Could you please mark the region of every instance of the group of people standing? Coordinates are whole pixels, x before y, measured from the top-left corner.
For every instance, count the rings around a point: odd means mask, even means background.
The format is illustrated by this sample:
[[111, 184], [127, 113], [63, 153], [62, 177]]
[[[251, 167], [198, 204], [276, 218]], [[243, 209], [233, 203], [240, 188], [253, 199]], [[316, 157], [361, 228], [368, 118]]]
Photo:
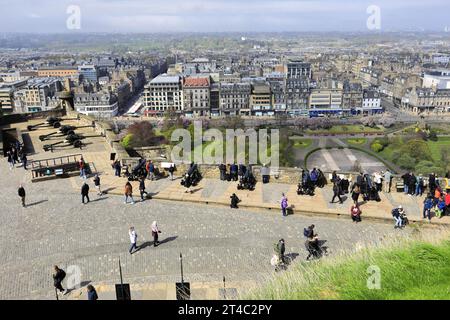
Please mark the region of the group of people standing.
[[6, 153], [7, 161], [9, 165], [9, 169], [11, 170], [15, 168], [16, 163], [22, 163], [22, 167], [26, 170], [27, 170], [27, 164], [28, 162], [27, 155], [23, 147], [23, 145], [21, 145], [19, 141], [17, 141], [13, 144], [11, 144], [9, 149]]
[[247, 170], [247, 167], [243, 164], [241, 164], [237, 165], [236, 163], [224, 165], [223, 163], [219, 165], [220, 176], [220, 180], [225, 181], [238, 181], [238, 179], [242, 179], [242, 178], [245, 174]]

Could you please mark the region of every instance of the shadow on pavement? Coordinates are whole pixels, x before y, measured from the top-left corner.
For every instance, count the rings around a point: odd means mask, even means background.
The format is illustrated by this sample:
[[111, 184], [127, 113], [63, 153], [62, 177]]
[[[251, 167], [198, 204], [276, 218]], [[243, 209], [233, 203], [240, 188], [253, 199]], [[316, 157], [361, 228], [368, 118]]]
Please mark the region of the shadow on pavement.
[[28, 207], [29, 207], [41, 204], [41, 203], [48, 202], [47, 198], [46, 200], [42, 200], [32, 203], [25, 205]]

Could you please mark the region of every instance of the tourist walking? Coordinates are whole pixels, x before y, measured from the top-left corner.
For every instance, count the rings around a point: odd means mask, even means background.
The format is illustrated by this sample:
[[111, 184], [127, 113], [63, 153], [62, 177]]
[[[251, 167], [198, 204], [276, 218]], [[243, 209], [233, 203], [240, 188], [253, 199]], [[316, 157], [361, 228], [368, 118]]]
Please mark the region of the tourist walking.
[[86, 165], [83, 157], [81, 157], [79, 161], [80, 178], [86, 179], [86, 169], [85, 167]]
[[124, 193], [125, 197], [125, 201], [124, 204], [127, 204], [128, 202], [128, 198], [132, 199], [131, 200], [131, 204], [134, 204], [134, 200], [132, 196], [132, 186], [130, 182], [128, 181], [125, 186], [125, 190]]
[[27, 169], [27, 162], [28, 160], [25, 152], [23, 152], [21, 157], [21, 161], [23, 165], [23, 167], [26, 171]]
[[156, 221], [153, 221], [151, 228], [152, 230], [152, 235], [154, 240], [153, 243], [154, 247], [158, 246], [160, 244], [158, 240], [158, 236], [161, 231], [159, 229]]
[[[129, 230], [129, 234], [131, 245], [129, 251], [130, 254], [132, 254], [137, 251], [138, 247], [137, 246], [137, 238], [138, 236], [134, 228], [135, 227], [130, 227]], [[132, 251], [135, 250], [134, 252]]]
[[62, 282], [66, 276], [66, 275], [65, 271], [61, 269], [56, 265], [54, 266], [54, 270], [53, 277], [55, 290], [59, 290], [60, 293], [67, 294], [69, 290], [65, 290], [62, 286]]
[[87, 287], [87, 292], [88, 300], [90, 301], [94, 301], [98, 300], [98, 296], [96, 290], [93, 286], [89, 284]]
[[85, 204], [85, 199], [87, 199], [87, 203], [91, 202], [90, 201], [89, 196], [89, 186], [85, 181], [81, 189], [82, 201], [83, 204]]
[[391, 186], [392, 174], [388, 168], [384, 174], [383, 178], [384, 184], [384, 192], [386, 193], [390, 193], [391, 190]]
[[361, 188], [359, 184], [358, 183], [354, 183], [352, 187], [351, 194], [352, 199], [355, 205], [359, 204], [358, 203], [359, 196], [361, 192]]
[[21, 184], [18, 189], [18, 194], [21, 199], [22, 206], [25, 207], [26, 207], [25, 201], [26, 193], [24, 188]]
[[169, 172], [170, 178], [172, 182], [174, 179], [174, 174], [175, 168], [173, 164], [171, 164], [168, 170]]
[[100, 183], [100, 178], [98, 174], [96, 174], [93, 181], [94, 181], [95, 189], [96, 187], [98, 196], [102, 196], [103, 192], [102, 194]]
[[10, 150], [9, 152], [8, 150], [7, 155], [7, 161], [9, 165], [9, 169], [12, 170], [14, 167], [14, 161], [13, 156]]
[[121, 175], [121, 171], [122, 167], [119, 160], [117, 160], [113, 163], [113, 167], [115, 171], [115, 176], [120, 177]]
[[146, 200], [144, 198], [144, 193], [147, 197], [148, 193], [144, 190], [146, 189], [145, 184], [145, 178], [143, 175], [140, 180], [139, 187], [140, 194], [141, 200], [142, 201]]
[[330, 203], [334, 203], [335, 198], [337, 197], [339, 200], [340, 204], [344, 203], [343, 202], [342, 197], [341, 199], [340, 195], [342, 191], [340, 185], [340, 179], [338, 178], [334, 181], [333, 186], [333, 195], [332, 199]]
[[148, 179], [152, 181], [154, 180], [155, 174], [155, 167], [152, 161], [150, 160], [147, 164], [147, 169], [146, 167], [148, 174]]
[[288, 202], [288, 200], [284, 193], [282, 193], [282, 197], [280, 202], [281, 206], [282, 215], [284, 218], [287, 214]]

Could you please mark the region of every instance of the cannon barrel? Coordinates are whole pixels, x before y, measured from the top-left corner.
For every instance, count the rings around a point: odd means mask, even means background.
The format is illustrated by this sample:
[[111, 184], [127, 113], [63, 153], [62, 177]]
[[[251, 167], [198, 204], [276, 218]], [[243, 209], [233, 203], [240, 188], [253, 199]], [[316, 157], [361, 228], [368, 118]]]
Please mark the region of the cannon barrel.
[[45, 135], [41, 135], [39, 136], [39, 140], [42, 141], [47, 140], [47, 138], [54, 135], [58, 133], [59, 132], [55, 132], [51, 133]]

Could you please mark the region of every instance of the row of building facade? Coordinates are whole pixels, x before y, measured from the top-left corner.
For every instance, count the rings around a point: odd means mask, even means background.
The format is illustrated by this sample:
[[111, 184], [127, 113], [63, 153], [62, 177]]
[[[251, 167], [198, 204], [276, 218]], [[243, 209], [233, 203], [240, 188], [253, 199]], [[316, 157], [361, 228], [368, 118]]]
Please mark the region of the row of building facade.
[[198, 73], [187, 76], [177, 74], [173, 75], [165, 74], [160, 75], [149, 82], [144, 91], [144, 111], [146, 115], [159, 116], [170, 110], [189, 116], [230, 116], [234, 115], [255, 116], [273, 116], [280, 113], [284, 113], [294, 116], [308, 116], [313, 117], [331, 115], [370, 114], [382, 112], [380, 95], [375, 89], [363, 89], [360, 84], [334, 81], [323, 83], [319, 86], [312, 80], [311, 64], [300, 61], [292, 61], [286, 65], [286, 73], [276, 72], [264, 77], [238, 78], [231, 82], [226, 74], [220, 74], [218, 78], [210, 75]]

